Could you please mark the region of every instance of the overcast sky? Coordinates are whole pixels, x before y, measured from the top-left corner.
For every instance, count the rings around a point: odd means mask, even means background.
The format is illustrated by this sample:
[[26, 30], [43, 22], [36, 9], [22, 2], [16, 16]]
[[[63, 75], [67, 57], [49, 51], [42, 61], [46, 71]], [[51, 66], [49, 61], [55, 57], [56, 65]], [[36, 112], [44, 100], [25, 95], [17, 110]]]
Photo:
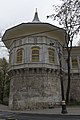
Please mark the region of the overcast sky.
[[[37, 7], [37, 9], [40, 21], [45, 22], [47, 22], [58, 26], [53, 20], [45, 18], [47, 17], [45, 16], [52, 14], [53, 12], [53, 7], [51, 6], [55, 5], [59, 4], [58, 5], [62, 2], [59, 0], [0, 0], [0, 32], [4, 32], [5, 30], [21, 23], [25, 23], [30, 22], [33, 20], [34, 14], [36, 10]], [[7, 57], [8, 59], [8, 52], [5, 52], [8, 50], [5, 48], [1, 48], [0, 46], [0, 57]], [[2, 45], [1, 41], [0, 44]]]
[[47, 15], [52, 13], [53, 11], [53, 7], [51, 7], [55, 4], [59, 4], [60, 2], [60, 0], [0, 0], [0, 29], [3, 30], [9, 27], [11, 27], [17, 24], [24, 22], [28, 22], [32, 21], [36, 8], [37, 8], [39, 15], [40, 20], [43, 21], [48, 22], [50, 21], [46, 19], [46, 17]]

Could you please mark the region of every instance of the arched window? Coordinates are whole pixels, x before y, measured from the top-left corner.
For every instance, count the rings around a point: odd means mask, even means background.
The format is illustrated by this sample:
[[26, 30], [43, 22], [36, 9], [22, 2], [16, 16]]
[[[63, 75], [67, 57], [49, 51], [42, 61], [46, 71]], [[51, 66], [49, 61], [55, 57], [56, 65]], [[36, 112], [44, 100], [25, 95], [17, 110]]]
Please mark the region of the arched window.
[[23, 49], [22, 48], [17, 50], [17, 53], [16, 56], [17, 54], [16, 59], [16, 63], [22, 63], [23, 55]]
[[50, 48], [48, 48], [49, 59], [49, 63], [54, 63], [54, 49]]
[[76, 57], [72, 58], [72, 68], [78, 68], [78, 61]]
[[32, 62], [39, 62], [39, 49], [41, 48], [37, 47], [32, 47]]

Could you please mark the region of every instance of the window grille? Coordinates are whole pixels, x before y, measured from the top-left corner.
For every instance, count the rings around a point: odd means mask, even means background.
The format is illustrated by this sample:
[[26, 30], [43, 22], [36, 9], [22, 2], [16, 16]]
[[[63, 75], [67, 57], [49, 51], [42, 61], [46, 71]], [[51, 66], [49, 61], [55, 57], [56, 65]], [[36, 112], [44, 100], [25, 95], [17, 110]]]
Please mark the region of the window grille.
[[49, 59], [49, 63], [54, 63], [54, 49], [50, 48], [48, 48]]
[[39, 49], [41, 48], [37, 47], [33, 47], [32, 50], [32, 62], [39, 62]]
[[18, 63], [22, 63], [23, 55], [23, 49], [21, 48], [22, 49], [18, 49], [17, 52], [16, 62]]

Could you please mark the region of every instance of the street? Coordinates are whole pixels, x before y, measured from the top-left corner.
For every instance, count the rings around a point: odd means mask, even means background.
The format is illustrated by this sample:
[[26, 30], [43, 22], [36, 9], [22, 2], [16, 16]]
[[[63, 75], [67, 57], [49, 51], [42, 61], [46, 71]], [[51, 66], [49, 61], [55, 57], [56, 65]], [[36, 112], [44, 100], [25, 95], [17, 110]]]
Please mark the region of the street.
[[2, 111], [4, 112], [0, 111], [0, 120], [14, 120], [12, 119], [19, 120], [80, 120], [80, 115], [53, 115], [51, 114], [52, 115], [45, 114], [47, 115], [43, 114], [37, 114], [23, 113], [18, 113], [10, 112]]

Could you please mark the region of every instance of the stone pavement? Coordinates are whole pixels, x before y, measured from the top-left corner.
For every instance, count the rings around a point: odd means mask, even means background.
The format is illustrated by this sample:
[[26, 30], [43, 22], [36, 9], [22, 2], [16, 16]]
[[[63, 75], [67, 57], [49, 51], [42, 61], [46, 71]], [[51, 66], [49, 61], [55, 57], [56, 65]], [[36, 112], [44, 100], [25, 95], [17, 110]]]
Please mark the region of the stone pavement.
[[[35, 110], [27, 111], [13, 111], [8, 108], [8, 106], [2, 105], [0, 103], [0, 111], [14, 112], [15, 114], [15, 112], [18, 113], [22, 113], [35, 114], [55, 114], [62, 115], [61, 111], [62, 109], [63, 108], [59, 107], [51, 109]], [[68, 113], [64, 115], [80, 115], [80, 106], [76, 106], [72, 107], [74, 106], [70, 106], [68, 108], [67, 106], [67, 111]]]

